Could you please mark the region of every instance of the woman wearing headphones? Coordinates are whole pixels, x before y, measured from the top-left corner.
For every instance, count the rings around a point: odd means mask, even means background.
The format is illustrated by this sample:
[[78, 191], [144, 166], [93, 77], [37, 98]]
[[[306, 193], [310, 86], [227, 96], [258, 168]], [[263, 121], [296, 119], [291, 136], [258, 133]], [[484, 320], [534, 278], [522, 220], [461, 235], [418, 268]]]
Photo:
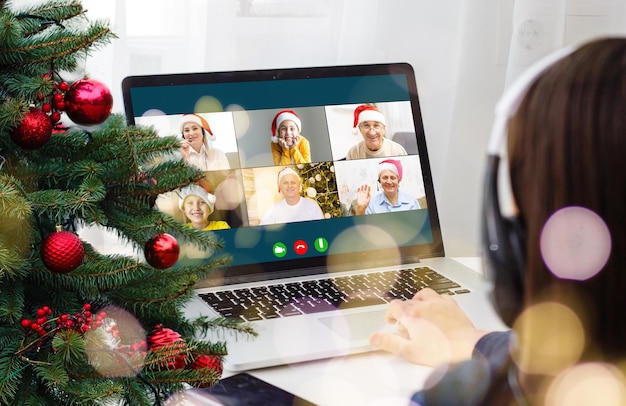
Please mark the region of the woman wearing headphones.
[[180, 127], [183, 139], [181, 146], [181, 153], [186, 161], [204, 171], [231, 169], [228, 160], [224, 152], [210, 145], [209, 140], [214, 141], [215, 137], [212, 132], [208, 123], [202, 116], [195, 114], [185, 114], [182, 119]]
[[[485, 274], [493, 284], [492, 296], [496, 310], [512, 330], [503, 332], [478, 331], [453, 299], [425, 289], [417, 293], [413, 300], [392, 302], [388, 307], [387, 320], [398, 325], [398, 334], [374, 333], [369, 340], [373, 346], [398, 354], [415, 363], [439, 367], [427, 380], [423, 390], [414, 394], [411, 404], [428, 405], [542, 405], [581, 404], [626, 405], [626, 318], [623, 313], [626, 282], [626, 158], [626, 38], [606, 38], [555, 53], [532, 67], [514, 83], [500, 101], [491, 142], [483, 205], [483, 253]], [[497, 196], [497, 171], [501, 144], [507, 145], [512, 207], [503, 216]]]

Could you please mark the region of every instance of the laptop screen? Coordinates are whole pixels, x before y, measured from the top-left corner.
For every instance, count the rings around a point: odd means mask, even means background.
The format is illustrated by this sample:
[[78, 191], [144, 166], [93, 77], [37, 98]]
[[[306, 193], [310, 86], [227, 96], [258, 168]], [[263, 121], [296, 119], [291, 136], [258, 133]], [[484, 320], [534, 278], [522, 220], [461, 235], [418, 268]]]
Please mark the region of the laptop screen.
[[[206, 229], [213, 230], [224, 246], [221, 252], [232, 255], [232, 262], [219, 276], [219, 284], [412, 263], [427, 257], [444, 255], [414, 73], [410, 64], [385, 64], [183, 74], [132, 76], [124, 79], [122, 88], [128, 124], [153, 126], [159, 135], [180, 137], [182, 144], [189, 144], [184, 157], [204, 171], [202, 200], [207, 201], [211, 212]], [[158, 197], [156, 207], [197, 228], [191, 217], [203, 217], [200, 208], [194, 213], [187, 197], [193, 188], [185, 188]], [[212, 254], [181, 246], [180, 262], [205, 260]], [[193, 146], [194, 137], [205, 141]], [[192, 135], [194, 124], [200, 135]]]

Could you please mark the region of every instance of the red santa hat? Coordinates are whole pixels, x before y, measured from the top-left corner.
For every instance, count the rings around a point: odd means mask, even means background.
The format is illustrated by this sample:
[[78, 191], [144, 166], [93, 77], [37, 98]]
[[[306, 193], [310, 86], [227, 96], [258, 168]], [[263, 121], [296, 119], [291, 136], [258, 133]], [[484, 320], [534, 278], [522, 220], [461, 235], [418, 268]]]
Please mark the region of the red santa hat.
[[297, 176], [300, 180], [300, 176], [296, 171], [289, 167], [285, 167], [285, 168], [280, 171], [279, 171], [277, 179], [278, 188], [278, 192], [280, 192], [280, 185], [281, 179], [285, 176], [291, 174]]
[[365, 105], [360, 105], [355, 108], [354, 113], [353, 133], [357, 135], [358, 131], [357, 128], [360, 123], [367, 121], [374, 121], [382, 123], [384, 125], [386, 124], [384, 116], [377, 108], [371, 105], [367, 105], [363, 104]]
[[205, 132], [209, 134], [211, 141], [215, 141], [216, 138], [212, 132], [210, 128], [209, 124], [206, 119], [199, 115], [191, 113], [192, 114], [184, 114], [180, 126], [180, 130], [182, 134], [183, 128], [186, 123], [193, 123], [197, 124], [205, 130]]
[[400, 161], [398, 160], [390, 159], [380, 161], [378, 170], [379, 178], [381, 173], [384, 170], [389, 170], [393, 172], [398, 176], [398, 180], [401, 181], [402, 179], [402, 165]]
[[271, 127], [272, 134], [271, 138], [272, 142], [277, 143], [278, 141], [278, 130], [282, 121], [289, 120], [294, 122], [298, 128], [298, 131], [301, 132], [301, 121], [295, 112], [291, 110], [282, 110], [276, 114], [272, 122]]

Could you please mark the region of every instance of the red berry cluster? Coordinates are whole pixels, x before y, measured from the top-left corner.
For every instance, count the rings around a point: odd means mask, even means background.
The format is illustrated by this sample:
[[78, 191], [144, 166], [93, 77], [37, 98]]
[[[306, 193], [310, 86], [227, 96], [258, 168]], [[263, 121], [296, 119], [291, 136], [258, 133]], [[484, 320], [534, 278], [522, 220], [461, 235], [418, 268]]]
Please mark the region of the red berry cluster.
[[61, 118], [61, 112], [66, 109], [65, 93], [70, 87], [68, 83], [59, 78], [60, 81], [55, 80], [55, 72], [51, 71], [43, 75], [42, 79], [52, 81], [54, 86], [53, 91], [47, 95], [41, 92], [37, 93], [37, 98], [40, 102], [44, 102], [41, 107], [41, 110], [49, 116], [53, 125], [59, 122]]
[[[121, 342], [115, 350], [121, 355], [125, 357], [128, 361], [135, 365], [143, 365], [145, 359], [147, 354], [147, 344], [146, 340], [139, 340], [130, 344]], [[111, 333], [115, 335], [115, 330]]]
[[102, 325], [102, 321], [107, 317], [106, 312], [102, 311], [94, 316], [91, 311], [91, 306], [88, 302], [83, 305], [82, 311], [73, 315], [65, 314], [61, 314], [56, 322], [58, 327], [62, 329], [72, 329], [84, 333], [90, 330], [96, 329]]
[[145, 357], [147, 353], [146, 348], [147, 350], [147, 342], [144, 340], [140, 340], [139, 342], [133, 343], [128, 346], [125, 348], [130, 357], [137, 356]]
[[94, 316], [91, 311], [91, 304], [85, 303], [81, 311], [72, 315], [64, 313], [55, 318], [51, 318], [52, 312], [50, 306], [44, 306], [37, 310], [35, 319], [22, 319], [21, 326], [29, 331], [35, 332], [40, 337], [53, 330], [52, 324], [54, 321], [56, 329], [63, 330], [72, 329], [80, 333], [84, 333], [90, 330], [95, 329], [101, 326], [103, 321], [106, 317], [106, 312], [102, 311]]
[[52, 314], [52, 310], [47, 306], [43, 306], [36, 311], [36, 318], [32, 319], [23, 319], [21, 322], [22, 327], [30, 331], [34, 332], [40, 337], [44, 336], [46, 333], [52, 329], [51, 325], [48, 323], [48, 319]]

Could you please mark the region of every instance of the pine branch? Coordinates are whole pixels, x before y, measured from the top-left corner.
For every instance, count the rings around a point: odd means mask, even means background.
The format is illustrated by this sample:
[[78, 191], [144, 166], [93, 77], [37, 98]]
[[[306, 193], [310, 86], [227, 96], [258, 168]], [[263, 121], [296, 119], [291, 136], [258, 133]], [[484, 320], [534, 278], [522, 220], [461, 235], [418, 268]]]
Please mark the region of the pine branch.
[[2, 87], [6, 89], [7, 93], [12, 95], [17, 98], [22, 98], [28, 100], [35, 100], [37, 94], [50, 94], [53, 88], [52, 82], [49, 80], [45, 80], [41, 78], [34, 78], [21, 72], [8, 72], [3, 75], [2, 83]]
[[52, 23], [62, 25], [63, 22], [84, 14], [84, 10], [81, 3], [75, 1], [71, 2], [54, 2], [22, 10], [17, 17], [25, 19], [29, 17], [28, 24], [25, 28], [24, 36], [30, 36], [46, 28], [46, 26]]
[[0, 150], [3, 155], [7, 151], [15, 149], [15, 145], [8, 135], [9, 131], [17, 126], [21, 121], [23, 116], [27, 110], [28, 105], [25, 101], [11, 98], [7, 98], [4, 94], [4, 86], [2, 82], [2, 77], [0, 74]]
[[222, 330], [227, 330], [245, 336], [252, 337], [256, 337], [258, 334], [249, 323], [244, 323], [238, 320], [233, 319], [221, 318], [209, 319], [206, 315], [192, 320], [182, 322], [178, 327], [179, 331], [186, 336], [191, 336], [197, 333], [201, 335], [206, 335], [209, 331]]
[[146, 391], [146, 386], [142, 382], [138, 382], [134, 380], [126, 379], [124, 382], [124, 392], [123, 396], [124, 406], [153, 406], [156, 396], [151, 396], [151, 392]]
[[7, 323], [8, 325], [19, 322], [21, 319], [25, 303], [25, 298], [23, 290], [21, 289], [22, 283], [10, 280], [5, 285], [4, 283], [0, 284], [0, 291], [3, 293], [0, 296], [0, 319], [3, 323]]
[[2, 377], [0, 380], [0, 402], [3, 404], [11, 404], [11, 400], [18, 390], [22, 379], [22, 374], [26, 366], [27, 365], [13, 356], [19, 346], [15, 341], [11, 343], [7, 343], [0, 351], [0, 376]]
[[85, 342], [80, 334], [73, 330], [66, 330], [56, 334], [55, 334], [52, 340], [52, 344], [55, 349], [55, 356], [62, 362], [64, 366], [76, 367], [81, 365], [83, 363], [82, 359], [85, 354]]
[[[117, 382], [110, 380], [95, 379], [84, 381], [71, 381], [66, 387], [65, 392], [68, 397], [68, 404], [101, 404], [103, 399], [109, 399], [111, 404], [120, 404], [121, 398], [125, 391], [124, 382]], [[151, 404], [147, 400], [145, 404]]]
[[70, 377], [67, 371], [61, 363], [41, 363], [33, 365], [33, 369], [37, 375], [48, 388], [49, 390], [52, 389], [65, 386], [70, 382]]
[[201, 355], [211, 355], [221, 357], [226, 356], [228, 353], [227, 348], [224, 342], [220, 342], [212, 343], [203, 341], [193, 340], [188, 340], [187, 344], [191, 348], [193, 348], [192, 355], [194, 359]]
[[[90, 26], [83, 32], [69, 33], [65, 30], [52, 27], [46, 29], [33, 36], [25, 37], [19, 46], [8, 49], [0, 49], [0, 65], [3, 70], [9, 71], [20, 68], [28, 67], [41, 68], [49, 68], [52, 61], [58, 70], [67, 70], [75, 67], [77, 56], [88, 54], [86, 47], [107, 44], [115, 35], [103, 24], [97, 23]], [[31, 73], [34, 71], [26, 71]]]
[[[0, 242], [0, 282], [6, 280], [13, 281], [21, 277], [26, 276], [27, 272], [24, 266], [23, 256], [11, 248], [7, 246], [4, 242]], [[1, 312], [0, 313], [0, 317], [2, 317]]]

